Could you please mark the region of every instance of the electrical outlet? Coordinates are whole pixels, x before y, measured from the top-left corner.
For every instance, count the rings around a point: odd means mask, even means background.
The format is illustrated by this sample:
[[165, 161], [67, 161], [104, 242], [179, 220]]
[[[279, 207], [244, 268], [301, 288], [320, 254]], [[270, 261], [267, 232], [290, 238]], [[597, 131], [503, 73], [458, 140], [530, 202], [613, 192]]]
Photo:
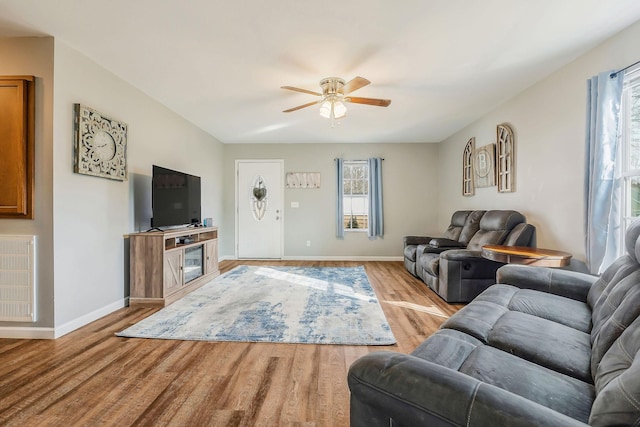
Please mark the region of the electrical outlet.
[[309, 240], [306, 241], [306, 246], [309, 247], [311, 246], [311, 241]]

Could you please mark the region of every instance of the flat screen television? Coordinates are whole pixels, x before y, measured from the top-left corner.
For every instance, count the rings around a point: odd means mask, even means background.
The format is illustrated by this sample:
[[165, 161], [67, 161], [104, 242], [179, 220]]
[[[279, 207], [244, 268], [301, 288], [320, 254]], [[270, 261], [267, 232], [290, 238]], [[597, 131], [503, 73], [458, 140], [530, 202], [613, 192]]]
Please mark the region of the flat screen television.
[[199, 224], [201, 220], [201, 182], [200, 177], [153, 165], [152, 188], [152, 211], [151, 226], [155, 228], [170, 226], [177, 226], [191, 224]]

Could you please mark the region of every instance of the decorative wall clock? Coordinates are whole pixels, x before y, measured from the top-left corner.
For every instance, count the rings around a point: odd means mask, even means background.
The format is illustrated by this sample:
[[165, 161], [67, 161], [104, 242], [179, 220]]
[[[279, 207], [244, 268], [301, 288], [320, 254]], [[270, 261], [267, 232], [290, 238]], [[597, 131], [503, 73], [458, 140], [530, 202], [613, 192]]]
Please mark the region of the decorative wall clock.
[[74, 158], [74, 172], [82, 174], [122, 181], [127, 180], [127, 163], [126, 159], [127, 137], [127, 124], [113, 119], [99, 112], [80, 104], [75, 104], [75, 135]]

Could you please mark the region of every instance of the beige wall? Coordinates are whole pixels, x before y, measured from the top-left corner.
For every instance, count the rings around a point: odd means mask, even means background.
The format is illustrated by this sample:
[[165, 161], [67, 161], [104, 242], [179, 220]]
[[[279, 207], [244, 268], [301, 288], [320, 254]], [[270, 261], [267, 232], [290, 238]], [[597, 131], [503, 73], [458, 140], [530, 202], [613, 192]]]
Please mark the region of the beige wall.
[[35, 208], [33, 220], [15, 219], [0, 219], [0, 235], [17, 234], [36, 235], [36, 267], [37, 321], [32, 323], [0, 322], [0, 330], [4, 327], [20, 328], [24, 326], [30, 328], [41, 328], [52, 327], [54, 322], [53, 301], [53, 224], [52, 208], [53, 202], [52, 183], [53, 171], [52, 160], [53, 80], [54, 42], [52, 38], [0, 38], [0, 75], [34, 75], [36, 79], [36, 93], [35, 166], [35, 190], [34, 194]]
[[[500, 209], [515, 209], [521, 211], [538, 228], [538, 246], [569, 251], [578, 259], [584, 261], [584, 191], [586, 79], [604, 70], [621, 68], [640, 59], [640, 22], [627, 29], [553, 74], [441, 143], [439, 154], [440, 163], [447, 166], [440, 173], [439, 212], [438, 220], [441, 228], [447, 224], [452, 211], [463, 208]], [[495, 187], [477, 189], [474, 197], [462, 197], [461, 192], [461, 159], [464, 146], [470, 137], [476, 137], [476, 147], [495, 142], [495, 125], [508, 122], [515, 131], [517, 144], [517, 192], [510, 194], [498, 194]]]
[[[205, 216], [222, 215], [222, 144], [212, 137], [60, 41], [55, 41], [54, 157], [54, 183], [55, 319], [57, 333], [71, 330], [124, 304], [127, 295], [128, 264], [123, 235], [129, 232], [147, 229], [149, 224], [136, 220], [136, 209], [150, 205], [150, 180], [152, 165], [156, 164], [202, 176], [202, 211]], [[131, 180], [120, 182], [73, 173], [73, 103], [82, 103], [128, 124], [128, 146], [127, 159]]]
[[[225, 209], [222, 230], [221, 256], [235, 256], [235, 217], [234, 213], [235, 199], [234, 179], [235, 159], [283, 159], [285, 172], [321, 172], [321, 189], [284, 189], [285, 209], [284, 256], [288, 258], [354, 258], [361, 257], [376, 258], [400, 257], [402, 253], [402, 236], [409, 234], [430, 232], [436, 223], [437, 211], [435, 204], [438, 192], [437, 183], [437, 145], [433, 144], [235, 144], [224, 146], [224, 173], [225, 181], [224, 204]], [[385, 226], [384, 239], [369, 240], [364, 232], [347, 232], [343, 241], [335, 237], [335, 157], [349, 159], [365, 159], [369, 157], [383, 157], [383, 179]], [[299, 208], [291, 208], [291, 202], [299, 202]], [[311, 240], [311, 247], [306, 246], [306, 240]]]

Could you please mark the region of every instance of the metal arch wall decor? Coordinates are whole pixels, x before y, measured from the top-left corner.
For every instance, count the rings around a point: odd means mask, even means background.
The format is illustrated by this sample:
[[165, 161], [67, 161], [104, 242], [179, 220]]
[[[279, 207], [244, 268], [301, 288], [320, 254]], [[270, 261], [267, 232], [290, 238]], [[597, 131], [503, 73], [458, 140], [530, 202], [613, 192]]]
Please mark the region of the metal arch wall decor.
[[497, 180], [498, 192], [515, 192], [515, 139], [513, 130], [506, 123], [497, 125], [497, 155], [496, 159], [497, 173]]
[[74, 104], [75, 116], [74, 130], [75, 135], [74, 154], [74, 172], [82, 174], [122, 181], [127, 180], [127, 160], [126, 156], [127, 142], [127, 124], [111, 118], [97, 111], [80, 104]]
[[467, 143], [464, 149], [463, 156], [463, 168], [462, 191], [463, 196], [473, 196], [475, 193], [474, 181], [473, 164], [473, 156], [475, 149], [475, 137], [472, 137]]
[[250, 206], [253, 216], [256, 221], [261, 221], [266, 213], [268, 202], [267, 189], [263, 176], [258, 175], [251, 186], [250, 197]]

